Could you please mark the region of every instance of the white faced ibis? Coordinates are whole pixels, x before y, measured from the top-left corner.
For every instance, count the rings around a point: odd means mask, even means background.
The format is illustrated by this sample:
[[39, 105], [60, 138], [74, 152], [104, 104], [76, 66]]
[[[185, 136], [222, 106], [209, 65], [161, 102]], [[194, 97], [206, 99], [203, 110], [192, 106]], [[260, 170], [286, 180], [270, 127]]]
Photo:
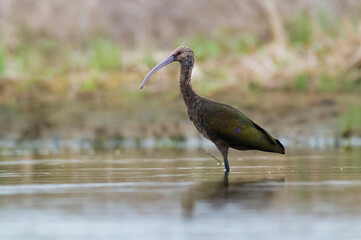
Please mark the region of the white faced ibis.
[[140, 87], [142, 89], [149, 78], [157, 71], [163, 67], [175, 61], [180, 62], [181, 67], [180, 78], [179, 80], [181, 93], [183, 97], [188, 113], [189, 118], [194, 124], [198, 131], [205, 137], [213, 142], [221, 153], [223, 157], [225, 166], [225, 171], [229, 173], [228, 154], [228, 149], [231, 148], [239, 150], [257, 150], [285, 154], [284, 146], [278, 140], [273, 138], [270, 134], [259, 126], [238, 110], [230, 106], [223, 103], [202, 97], [196, 94], [191, 85], [191, 74], [195, 59], [193, 51], [186, 47], [181, 46], [175, 49], [173, 53], [153, 68], [144, 79]]

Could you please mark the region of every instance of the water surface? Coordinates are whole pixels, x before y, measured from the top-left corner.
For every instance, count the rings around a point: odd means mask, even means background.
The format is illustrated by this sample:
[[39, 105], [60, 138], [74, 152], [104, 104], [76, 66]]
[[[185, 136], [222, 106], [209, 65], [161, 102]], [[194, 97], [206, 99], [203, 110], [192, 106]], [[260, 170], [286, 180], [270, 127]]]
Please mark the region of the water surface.
[[185, 151], [171, 152], [158, 151], [138, 153], [126, 152], [116, 156], [108, 155], [47, 158], [25, 157], [9, 157], [0, 159], [0, 231], [1, 239], [119, 239], [218, 239], [222, 238], [241, 239], [361, 239], [361, 206], [361, 150], [346, 151], [342, 150], [314, 151], [289, 151], [286, 156], [272, 154], [251, 152], [231, 152], [230, 161], [232, 172], [227, 176], [212, 158], [200, 151], [190, 153]]

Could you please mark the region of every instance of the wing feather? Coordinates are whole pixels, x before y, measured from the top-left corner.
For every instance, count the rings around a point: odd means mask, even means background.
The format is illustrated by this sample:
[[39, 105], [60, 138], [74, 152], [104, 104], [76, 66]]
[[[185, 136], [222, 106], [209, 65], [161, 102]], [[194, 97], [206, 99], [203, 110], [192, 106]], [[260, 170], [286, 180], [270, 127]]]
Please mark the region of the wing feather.
[[221, 140], [228, 143], [230, 147], [242, 150], [251, 149], [256, 149], [268, 151], [271, 151], [276, 142], [272, 136], [266, 131], [252, 121], [245, 115], [236, 109], [228, 105], [218, 102], [209, 100], [202, 105], [202, 121], [208, 136], [212, 141], [217, 140]]

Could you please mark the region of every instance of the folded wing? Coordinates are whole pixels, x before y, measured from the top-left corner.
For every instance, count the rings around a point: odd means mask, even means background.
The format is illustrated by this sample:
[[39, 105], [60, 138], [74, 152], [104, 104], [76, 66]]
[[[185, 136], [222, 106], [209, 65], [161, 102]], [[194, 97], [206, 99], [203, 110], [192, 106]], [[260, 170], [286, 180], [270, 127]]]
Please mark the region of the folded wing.
[[245, 115], [236, 109], [228, 105], [214, 101], [207, 101], [207, 104], [202, 105], [202, 119], [203, 125], [210, 139], [217, 139], [228, 143], [229, 147], [241, 150], [257, 150], [273, 152], [284, 153], [284, 148], [278, 140], [273, 138], [270, 134], [252, 121]]

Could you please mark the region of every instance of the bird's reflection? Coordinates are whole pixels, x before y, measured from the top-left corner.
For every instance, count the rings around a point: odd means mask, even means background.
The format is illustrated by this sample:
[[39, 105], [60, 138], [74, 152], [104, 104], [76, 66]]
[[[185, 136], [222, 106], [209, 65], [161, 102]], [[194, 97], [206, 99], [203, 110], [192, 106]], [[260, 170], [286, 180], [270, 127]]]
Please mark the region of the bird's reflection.
[[247, 209], [262, 209], [267, 207], [274, 202], [277, 202], [280, 191], [283, 187], [284, 177], [271, 179], [269, 178], [250, 179], [236, 174], [230, 174], [226, 173], [217, 181], [211, 181], [203, 182], [191, 187], [185, 192], [182, 195], [182, 211], [184, 217], [193, 217], [197, 206], [197, 204], [209, 204], [214, 210], [221, 209], [228, 204], [232, 204], [232, 207], [241, 207]]

